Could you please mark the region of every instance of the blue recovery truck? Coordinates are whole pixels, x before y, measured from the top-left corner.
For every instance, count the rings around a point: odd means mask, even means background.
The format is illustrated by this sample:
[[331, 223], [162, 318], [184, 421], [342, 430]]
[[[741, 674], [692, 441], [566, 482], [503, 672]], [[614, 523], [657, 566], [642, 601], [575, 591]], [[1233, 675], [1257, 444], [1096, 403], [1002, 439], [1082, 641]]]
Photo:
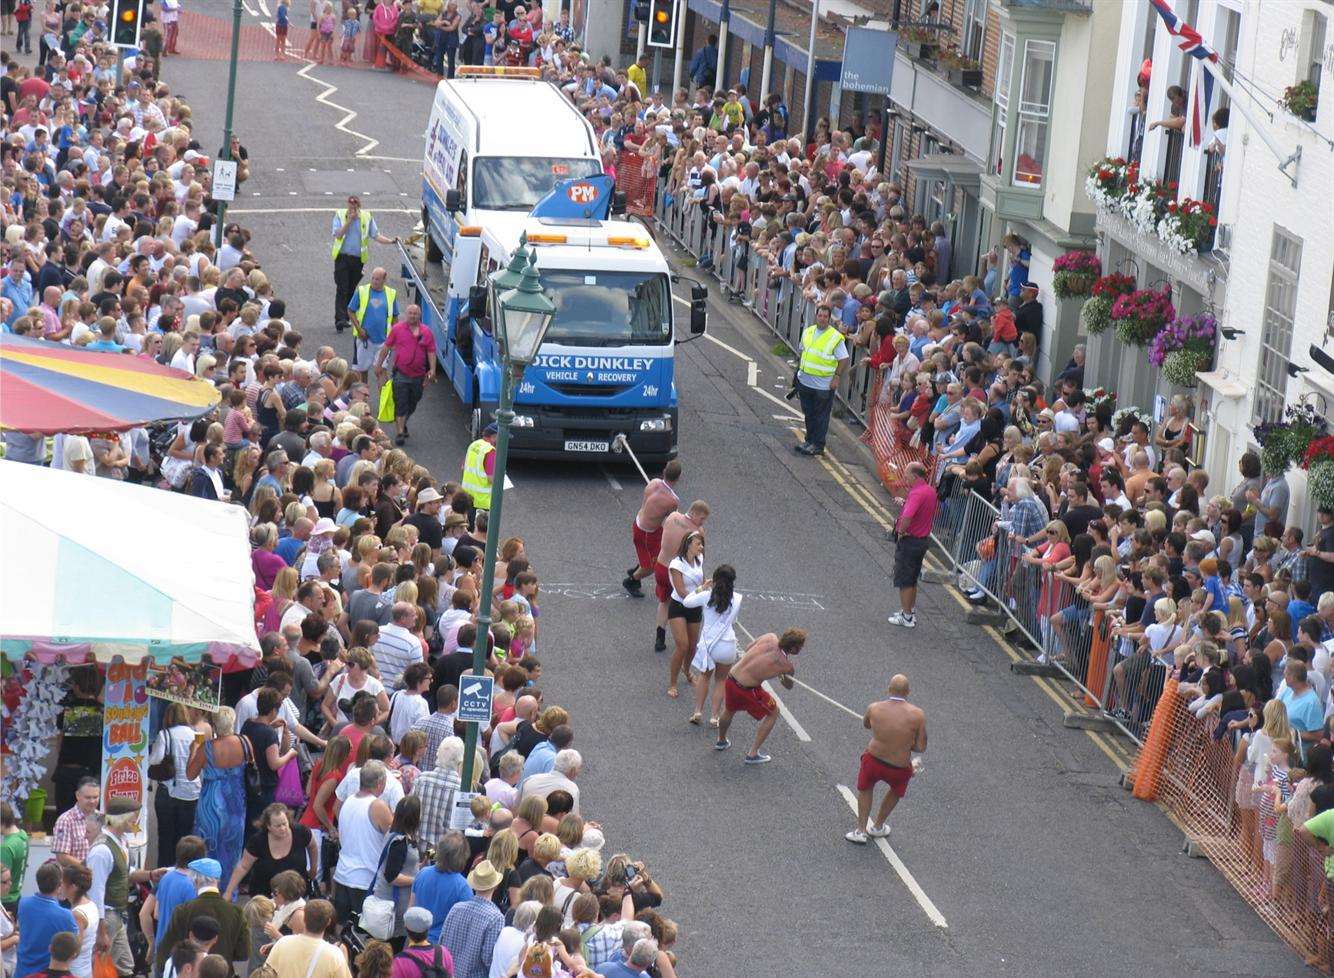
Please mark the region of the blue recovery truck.
[[[468, 175], [467, 132], [456, 140], [447, 130], [466, 126], [461, 117], [447, 124], [443, 117], [459, 110], [446, 98], [444, 109], [437, 105], [428, 139], [423, 200], [423, 236], [402, 253], [402, 274], [436, 339], [440, 364], [469, 413], [473, 435], [492, 419], [500, 394], [502, 369], [493, 331], [495, 299], [489, 276], [503, 268], [522, 241], [534, 252], [543, 288], [557, 309], [538, 356], [517, 383], [510, 450], [519, 456], [602, 460], [616, 455], [621, 435], [639, 459], [661, 461], [677, 454], [678, 398], [675, 374], [676, 306], [688, 311], [688, 333], [695, 338], [705, 330], [705, 289], [695, 284], [689, 301], [674, 297], [670, 267], [648, 231], [638, 223], [610, 219], [615, 192], [612, 179], [572, 156], [510, 157], [499, 167], [480, 154], [472, 154], [473, 178]], [[523, 203], [522, 209], [497, 198], [506, 191]], [[483, 177], [480, 167], [507, 172]], [[474, 195], [484, 189], [490, 198], [480, 202]], [[522, 123], [510, 117], [510, 132]]]

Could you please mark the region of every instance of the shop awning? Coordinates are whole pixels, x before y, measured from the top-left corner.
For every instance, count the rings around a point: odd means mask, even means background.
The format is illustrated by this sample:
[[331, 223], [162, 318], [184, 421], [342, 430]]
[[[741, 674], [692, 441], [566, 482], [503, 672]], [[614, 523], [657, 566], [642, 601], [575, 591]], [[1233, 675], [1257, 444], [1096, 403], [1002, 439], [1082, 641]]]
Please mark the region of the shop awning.
[[204, 415], [218, 404], [221, 397], [213, 384], [144, 358], [109, 352], [90, 351], [11, 334], [0, 334], [0, 428], [33, 434], [78, 433], [121, 431], [161, 421], [190, 419]]
[[208, 655], [216, 662], [252, 665], [259, 655], [253, 615], [254, 591], [246, 513], [242, 508], [147, 487], [16, 462], [0, 462], [0, 534], [6, 557], [0, 564], [0, 652], [14, 660], [32, 651], [40, 660], [109, 660], [117, 654], [132, 662], [146, 656], [162, 662], [178, 655], [194, 662]]

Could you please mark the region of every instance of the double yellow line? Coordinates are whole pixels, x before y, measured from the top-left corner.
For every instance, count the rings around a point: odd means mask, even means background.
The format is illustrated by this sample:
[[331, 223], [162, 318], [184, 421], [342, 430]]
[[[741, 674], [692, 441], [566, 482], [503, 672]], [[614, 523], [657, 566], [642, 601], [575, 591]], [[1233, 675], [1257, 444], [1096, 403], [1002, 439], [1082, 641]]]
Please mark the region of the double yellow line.
[[[827, 448], [825, 453], [816, 458], [819, 463], [854, 502], [885, 530], [893, 529], [893, 522], [884, 515], [884, 504], [863, 484]], [[1118, 739], [1109, 737], [1098, 731], [1084, 729], [1084, 732], [1122, 774], [1129, 772], [1132, 759]], [[1076, 712], [1070, 702], [1070, 696], [1052, 680], [1041, 676], [1028, 677], [1052, 700], [1065, 717]], [[1008, 658], [1014, 662], [1023, 661], [1021, 656], [1013, 650], [993, 625], [987, 625], [982, 628]], [[946, 587], [946, 592], [966, 611], [972, 608], [954, 589]], [[949, 568], [940, 563], [933, 554], [929, 554], [927, 560], [936, 570], [948, 572]], [[799, 439], [805, 436], [802, 428], [792, 427], [790, 431]]]

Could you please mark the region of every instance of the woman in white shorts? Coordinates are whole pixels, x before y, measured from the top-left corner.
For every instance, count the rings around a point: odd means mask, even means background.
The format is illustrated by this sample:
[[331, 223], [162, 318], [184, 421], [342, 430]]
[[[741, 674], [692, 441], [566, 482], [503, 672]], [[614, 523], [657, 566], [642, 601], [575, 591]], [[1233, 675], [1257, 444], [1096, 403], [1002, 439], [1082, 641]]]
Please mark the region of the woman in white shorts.
[[725, 563], [716, 569], [710, 581], [706, 581], [681, 602], [686, 608], [702, 609], [702, 623], [691, 667], [700, 676], [695, 684], [695, 710], [688, 722], [697, 725], [701, 723], [703, 706], [709, 689], [709, 673], [713, 679], [710, 725], [716, 728], [723, 695], [723, 684], [738, 655], [734, 628], [742, 598], [734, 591], [735, 569]]

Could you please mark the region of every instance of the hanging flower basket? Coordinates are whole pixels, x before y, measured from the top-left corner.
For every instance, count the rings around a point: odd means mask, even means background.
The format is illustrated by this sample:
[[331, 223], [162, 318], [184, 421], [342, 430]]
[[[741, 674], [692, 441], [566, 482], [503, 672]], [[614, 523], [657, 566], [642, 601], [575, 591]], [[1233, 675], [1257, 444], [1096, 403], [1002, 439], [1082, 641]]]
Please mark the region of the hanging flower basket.
[[[1205, 370], [1211, 361], [1217, 334], [1217, 323], [1215, 318], [1206, 312], [1198, 315], [1178, 318], [1167, 325], [1154, 336], [1149, 346], [1149, 361], [1166, 372], [1166, 361], [1171, 354], [1179, 352], [1189, 352], [1195, 355], [1193, 359], [1202, 362]], [[1179, 357], [1177, 370], [1181, 370], [1184, 366]]]
[[[1326, 437], [1329, 422], [1309, 404], [1287, 406], [1280, 422], [1260, 422], [1252, 427], [1255, 440], [1261, 447], [1261, 461], [1265, 471], [1271, 474], [1280, 474], [1297, 462], [1312, 467], [1328, 455], [1323, 447], [1334, 441]], [[1314, 455], [1307, 457], [1312, 444], [1323, 446]]]
[[1308, 469], [1307, 476], [1308, 491], [1317, 508], [1334, 508], [1334, 458], [1326, 457], [1315, 463]]
[[1168, 382], [1177, 386], [1192, 388], [1197, 385], [1197, 373], [1207, 370], [1212, 360], [1212, 354], [1186, 349], [1180, 349], [1167, 354], [1161, 369], [1162, 375]]
[[1089, 296], [1093, 286], [1101, 274], [1101, 265], [1097, 256], [1092, 252], [1080, 250], [1073, 250], [1060, 255], [1054, 262], [1053, 290], [1057, 297], [1062, 299]]
[[1111, 324], [1110, 314], [1113, 303], [1111, 298], [1104, 296], [1091, 296], [1081, 307], [1080, 317], [1086, 332], [1090, 335], [1098, 335], [1104, 332]]
[[1131, 276], [1115, 273], [1098, 278], [1091, 287], [1091, 296], [1081, 307], [1081, 318], [1088, 335], [1098, 335], [1106, 331], [1111, 325], [1111, 311], [1116, 298], [1134, 291], [1135, 281]]
[[1111, 317], [1116, 329], [1117, 338], [1128, 345], [1141, 346], [1147, 345], [1164, 326], [1175, 318], [1175, 310], [1171, 302], [1169, 290], [1165, 288], [1160, 290], [1143, 289], [1120, 296], [1114, 301]]

